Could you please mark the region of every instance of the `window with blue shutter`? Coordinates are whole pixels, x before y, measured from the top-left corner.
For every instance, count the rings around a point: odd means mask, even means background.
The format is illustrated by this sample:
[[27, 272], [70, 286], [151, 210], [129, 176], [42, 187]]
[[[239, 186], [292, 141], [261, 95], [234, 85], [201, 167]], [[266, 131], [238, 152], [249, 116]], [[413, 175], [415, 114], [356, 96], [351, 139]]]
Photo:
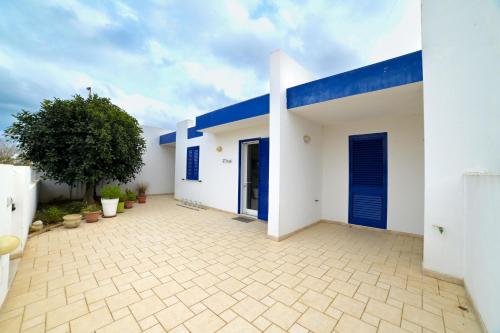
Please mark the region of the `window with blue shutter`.
[[199, 180], [199, 146], [195, 146], [193, 147], [188, 147], [187, 150], [187, 154], [186, 175], [186, 179], [189, 180]]

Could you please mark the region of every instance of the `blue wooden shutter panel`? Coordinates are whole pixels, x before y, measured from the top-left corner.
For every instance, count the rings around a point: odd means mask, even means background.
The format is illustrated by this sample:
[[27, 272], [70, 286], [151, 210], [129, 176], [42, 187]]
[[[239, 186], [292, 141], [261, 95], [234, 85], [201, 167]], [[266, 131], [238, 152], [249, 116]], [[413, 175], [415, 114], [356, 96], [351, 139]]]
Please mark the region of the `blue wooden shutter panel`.
[[387, 226], [387, 133], [376, 133], [375, 134], [355, 135], [349, 137], [349, 165], [350, 169], [349, 176], [349, 223], [354, 224], [385, 229]]
[[261, 138], [259, 141], [259, 187], [258, 210], [258, 218], [267, 221], [268, 219], [268, 214], [269, 180], [269, 138]]
[[199, 146], [194, 146], [196, 147], [188, 147], [187, 150], [186, 173], [186, 179], [191, 180], [199, 180]]

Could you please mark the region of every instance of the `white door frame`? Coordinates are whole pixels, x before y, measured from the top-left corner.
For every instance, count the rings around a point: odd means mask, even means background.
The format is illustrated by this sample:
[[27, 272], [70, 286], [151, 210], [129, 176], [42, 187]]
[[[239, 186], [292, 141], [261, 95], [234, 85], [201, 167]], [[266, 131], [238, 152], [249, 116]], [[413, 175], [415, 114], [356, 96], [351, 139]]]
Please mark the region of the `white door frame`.
[[249, 215], [254, 217], [258, 217], [258, 210], [255, 210], [247, 208], [247, 195], [248, 195], [247, 191], [248, 183], [247, 176], [248, 170], [247, 166], [248, 154], [248, 149], [249, 145], [255, 144], [259, 144], [259, 140], [255, 140], [251, 141], [241, 142], [241, 166], [240, 185], [239, 183], [241, 196], [240, 201], [240, 213], [245, 215]]

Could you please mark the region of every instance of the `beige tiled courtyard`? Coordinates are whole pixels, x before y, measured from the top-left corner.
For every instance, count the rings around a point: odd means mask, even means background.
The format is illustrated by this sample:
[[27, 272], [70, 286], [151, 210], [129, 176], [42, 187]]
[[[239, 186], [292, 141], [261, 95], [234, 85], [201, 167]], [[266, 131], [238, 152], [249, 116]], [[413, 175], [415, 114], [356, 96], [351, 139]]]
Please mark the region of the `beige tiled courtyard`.
[[332, 224], [320, 223], [281, 242], [266, 239], [266, 224], [259, 222], [243, 223], [232, 220], [233, 215], [213, 210], [196, 211], [177, 206], [171, 196], [148, 197], [148, 204], [138, 205], [115, 218], [102, 220], [93, 224], [83, 224], [77, 229], [57, 229], [30, 239], [12, 287], [0, 314], [0, 332], [190, 332], [349, 332], [479, 332], [473, 313], [458, 307], [469, 308], [463, 287], [422, 275], [422, 239], [380, 232], [360, 230]]

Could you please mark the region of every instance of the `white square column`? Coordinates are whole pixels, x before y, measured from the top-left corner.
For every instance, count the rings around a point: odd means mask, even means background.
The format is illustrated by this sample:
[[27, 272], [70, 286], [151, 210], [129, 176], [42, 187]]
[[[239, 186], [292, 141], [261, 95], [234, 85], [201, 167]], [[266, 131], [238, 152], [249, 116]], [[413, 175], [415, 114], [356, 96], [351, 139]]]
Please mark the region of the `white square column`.
[[[293, 232], [316, 222], [320, 219], [321, 208], [319, 200], [321, 196], [321, 157], [322, 127], [292, 113], [287, 110], [286, 92], [287, 88], [314, 80], [313, 75], [279, 49], [271, 54], [270, 61], [270, 158], [269, 181], [269, 202], [268, 235], [274, 239], [279, 239]], [[303, 141], [304, 135], [310, 136], [311, 140], [308, 144]]]

